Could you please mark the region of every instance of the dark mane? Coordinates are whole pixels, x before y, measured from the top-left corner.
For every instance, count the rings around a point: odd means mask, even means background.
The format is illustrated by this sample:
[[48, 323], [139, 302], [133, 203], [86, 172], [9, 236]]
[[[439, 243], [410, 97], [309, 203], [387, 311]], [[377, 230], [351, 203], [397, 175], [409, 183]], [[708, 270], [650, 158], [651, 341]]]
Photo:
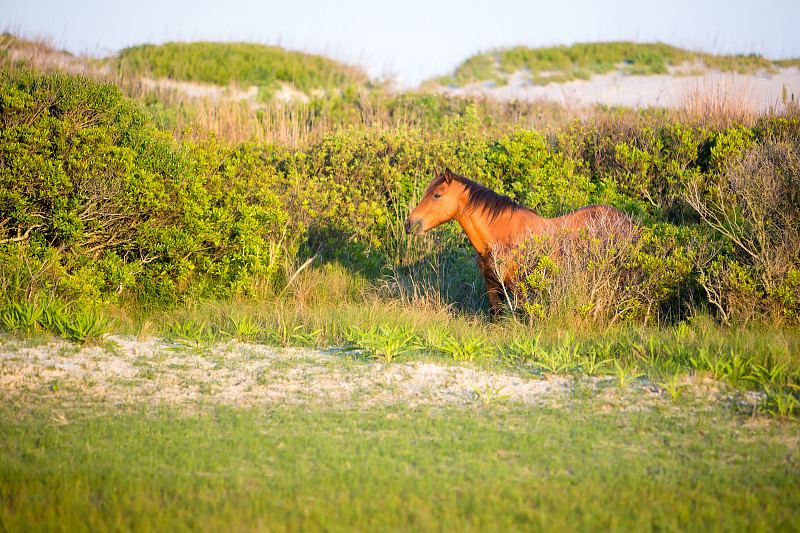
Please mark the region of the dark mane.
[[[468, 193], [468, 198], [466, 206], [466, 210], [480, 209], [486, 212], [491, 221], [510, 210], [512, 214], [518, 210], [525, 208], [507, 196], [502, 195], [459, 174], [452, 173], [452, 178], [465, 186]], [[442, 183], [444, 180], [444, 174], [439, 174], [430, 184], [425, 193]]]

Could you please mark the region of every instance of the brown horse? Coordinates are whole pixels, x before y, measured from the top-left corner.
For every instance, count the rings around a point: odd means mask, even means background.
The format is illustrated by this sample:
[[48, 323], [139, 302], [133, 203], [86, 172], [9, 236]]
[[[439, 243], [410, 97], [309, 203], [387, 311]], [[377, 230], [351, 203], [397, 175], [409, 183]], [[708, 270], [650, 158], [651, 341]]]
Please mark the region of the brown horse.
[[437, 173], [426, 189], [422, 199], [405, 221], [405, 232], [420, 235], [441, 224], [454, 219], [459, 223], [477, 252], [477, 264], [486, 282], [491, 315], [495, 316], [502, 311], [503, 287], [514, 287], [514, 268], [506, 269], [503, 279], [499, 279], [493, 264], [493, 254], [500, 248], [508, 250], [518, 246], [526, 237], [556, 234], [563, 231], [576, 231], [601, 222], [607, 222], [628, 232], [633, 232], [635, 227], [626, 215], [608, 205], [591, 205], [566, 215], [548, 219], [502, 195], [447, 169], [441, 173]]

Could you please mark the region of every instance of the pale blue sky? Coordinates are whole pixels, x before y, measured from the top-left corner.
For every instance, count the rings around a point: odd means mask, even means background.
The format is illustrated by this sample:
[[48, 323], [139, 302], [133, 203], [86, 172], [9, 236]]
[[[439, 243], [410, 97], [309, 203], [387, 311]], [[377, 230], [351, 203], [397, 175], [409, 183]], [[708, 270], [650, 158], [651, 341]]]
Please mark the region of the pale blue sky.
[[603, 1], [581, 0], [514, 1], [510, 0], [426, 0], [292, 0], [278, 1], [232, 0], [218, 1], [196, 0], [0, 0], [0, 30], [10, 30], [27, 37], [42, 36], [52, 38], [56, 46], [77, 54], [110, 55], [124, 47], [138, 44], [199, 40], [251, 41], [321, 54], [365, 67], [372, 76], [400, 75], [406, 85], [412, 86], [432, 76], [447, 74], [470, 55], [493, 48], [520, 45], [535, 47], [611, 40], [658, 41], [687, 48], [718, 53], [757, 53], [772, 59], [800, 56], [800, 0], [666, 0], [656, 1], [623, 0]]

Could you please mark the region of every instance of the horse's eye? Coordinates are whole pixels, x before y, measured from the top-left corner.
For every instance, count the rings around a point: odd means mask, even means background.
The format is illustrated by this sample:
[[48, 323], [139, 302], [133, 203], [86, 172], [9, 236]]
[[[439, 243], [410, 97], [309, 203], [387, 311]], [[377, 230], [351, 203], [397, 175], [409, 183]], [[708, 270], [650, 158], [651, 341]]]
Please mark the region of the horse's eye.
[[435, 198], [440, 198], [441, 196], [441, 194], [437, 193], [436, 193], [432, 196]]

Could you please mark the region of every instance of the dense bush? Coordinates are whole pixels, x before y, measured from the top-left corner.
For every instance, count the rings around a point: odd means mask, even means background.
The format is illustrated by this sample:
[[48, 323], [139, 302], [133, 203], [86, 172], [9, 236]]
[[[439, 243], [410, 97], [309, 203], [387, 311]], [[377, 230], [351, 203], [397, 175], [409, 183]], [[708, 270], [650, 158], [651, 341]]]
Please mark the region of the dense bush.
[[798, 118], [768, 118], [753, 127], [722, 128], [678, 121], [662, 112], [614, 113], [542, 133], [519, 128], [509, 132], [491, 128], [476, 106], [455, 106], [434, 131], [417, 128], [339, 128], [300, 148], [224, 142], [207, 133], [188, 131], [175, 137], [158, 131], [148, 117], [116, 88], [79, 77], [4, 70], [0, 98], [0, 282], [12, 299], [32, 299], [48, 293], [92, 301], [128, 299], [167, 305], [184, 299], [267, 292], [299, 250], [376, 277], [388, 266], [397, 280], [428, 266], [433, 257], [437, 283], [453, 281], [442, 293], [449, 299], [475, 301], [477, 276], [468, 242], [454, 223], [423, 238], [406, 236], [401, 225], [437, 168], [449, 167], [551, 217], [590, 203], [609, 203], [629, 213], [643, 226], [638, 240], [625, 243], [586, 237], [561, 264], [547, 254], [547, 244], [524, 261], [521, 308], [534, 317], [568, 313], [594, 321], [655, 320], [684, 316], [705, 303], [726, 321], [767, 320], [796, 324], [800, 315], [798, 160]]
[[96, 83], [78, 76], [50, 75], [3, 71], [0, 98], [0, 241], [5, 253], [32, 261], [28, 256], [47, 257], [54, 273], [51, 281], [71, 298], [101, 300], [124, 292], [163, 302], [176, 301], [188, 292], [201, 296], [246, 291], [252, 275], [274, 276], [277, 250], [268, 245], [279, 240], [286, 217], [263, 175], [252, 173], [253, 160], [262, 157], [260, 149], [244, 146], [235, 149], [213, 142], [177, 144], [172, 137], [154, 129], [145, 115], [114, 86]]
[[722, 164], [717, 179], [705, 182], [693, 181], [687, 188], [687, 201], [695, 208], [706, 224], [725, 237], [733, 246], [732, 254], [710, 265], [702, 279], [710, 298], [718, 307], [725, 318], [769, 316], [776, 320], [785, 319], [796, 322], [800, 313], [800, 138], [796, 136], [797, 125], [786, 120], [783, 131], [762, 131], [763, 139], [759, 144], [749, 140]]
[[515, 287], [503, 287], [509, 306], [523, 311], [533, 319], [556, 320], [567, 323], [612, 324], [628, 320], [647, 322], [680, 318], [688, 311], [682, 305], [687, 296], [691, 297], [690, 279], [696, 263], [708, 249], [697, 231], [661, 223], [630, 233], [619, 223], [601, 221], [580, 232], [577, 237], [566, 231], [553, 238], [534, 237], [512, 251], [512, 256], [503, 258], [501, 253], [497, 255], [495, 264], [501, 267], [512, 258], [519, 284]]

